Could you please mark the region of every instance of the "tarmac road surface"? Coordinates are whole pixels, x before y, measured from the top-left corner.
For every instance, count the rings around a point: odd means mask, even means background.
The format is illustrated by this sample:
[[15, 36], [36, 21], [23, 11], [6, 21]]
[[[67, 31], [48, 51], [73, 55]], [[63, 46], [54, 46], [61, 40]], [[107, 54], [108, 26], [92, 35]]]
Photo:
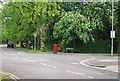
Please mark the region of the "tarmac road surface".
[[[102, 59], [111, 59], [111, 58], [118, 59], [118, 57], [116, 56], [100, 56], [96, 55], [78, 54], [48, 54], [30, 53], [26, 53], [16, 49], [10, 48], [6, 48], [6, 45], [1, 45], [0, 55], [2, 55], [2, 60], [0, 60], [0, 64], [2, 67], [2, 69], [0, 69], [4, 72], [7, 72], [12, 74], [16, 76], [20, 79], [118, 79], [118, 74], [119, 73], [106, 70], [89, 67], [85, 66], [79, 63], [84, 60], [93, 58], [100, 59], [101, 59], [101, 60], [100, 62], [104, 62]], [[116, 66], [118, 62], [116, 60]]]

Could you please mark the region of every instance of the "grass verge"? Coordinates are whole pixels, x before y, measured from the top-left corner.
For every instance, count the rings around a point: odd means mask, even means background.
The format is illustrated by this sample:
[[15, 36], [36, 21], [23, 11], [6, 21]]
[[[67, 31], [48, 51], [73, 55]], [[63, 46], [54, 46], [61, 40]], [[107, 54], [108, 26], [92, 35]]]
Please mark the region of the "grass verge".
[[6, 78], [6, 77], [1, 74], [0, 75], [0, 81], [10, 81], [10, 80]]
[[[112, 55], [110, 53], [90, 53], [88, 54], [95, 55]], [[120, 55], [120, 53], [114, 53], [113, 55]]]
[[32, 53], [38, 53], [42, 51], [40, 50], [34, 50], [26, 48], [16, 47], [15, 48], [25, 52]]

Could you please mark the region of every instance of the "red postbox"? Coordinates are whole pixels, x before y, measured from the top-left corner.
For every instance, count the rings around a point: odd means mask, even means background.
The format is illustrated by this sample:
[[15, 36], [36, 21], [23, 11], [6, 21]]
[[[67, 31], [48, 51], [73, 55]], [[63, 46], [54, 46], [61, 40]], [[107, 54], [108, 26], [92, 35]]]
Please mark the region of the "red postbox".
[[54, 50], [53, 48], [54, 53], [57, 53], [58, 44], [54, 44]]

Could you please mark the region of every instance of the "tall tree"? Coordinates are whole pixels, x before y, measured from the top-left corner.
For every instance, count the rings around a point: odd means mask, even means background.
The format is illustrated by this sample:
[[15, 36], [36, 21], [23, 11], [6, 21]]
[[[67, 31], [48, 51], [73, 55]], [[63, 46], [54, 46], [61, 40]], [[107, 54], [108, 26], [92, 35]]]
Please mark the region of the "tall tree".
[[[45, 51], [44, 48], [45, 48], [44, 41], [44, 37], [45, 39], [44, 35], [45, 31], [49, 24], [53, 21], [53, 17], [59, 14], [59, 10], [58, 9], [60, 8], [59, 5], [54, 2], [49, 3], [47, 2], [23, 2], [19, 3], [15, 2], [17, 3], [9, 3], [4, 5], [3, 14], [4, 14], [3, 19], [3, 24], [5, 25], [4, 28], [6, 27], [6, 33], [10, 32], [9, 33], [7, 37], [11, 38], [12, 39], [16, 39], [20, 41], [27, 41], [31, 39], [29, 38], [33, 35], [31, 34], [34, 33], [40, 34], [41, 46], [41, 50], [44, 51]], [[12, 23], [14, 24], [11, 24]]]
[[75, 12], [66, 12], [65, 14], [64, 12], [62, 19], [61, 17], [60, 21], [57, 22], [54, 27], [54, 38], [59, 40], [59, 44], [61, 48], [62, 46], [63, 50], [65, 46], [75, 39], [79, 39], [85, 43], [86, 43], [91, 40], [93, 40], [94, 42], [93, 33], [92, 35], [93, 30], [94, 30], [102, 26], [103, 26], [101, 21], [100, 20], [98, 24], [98, 20], [93, 18], [91, 19], [88, 17], [84, 17], [86, 16], [79, 14], [81, 13]]
[[37, 2], [36, 5], [35, 10], [37, 11], [35, 13], [38, 15], [35, 15], [35, 19], [39, 21], [38, 22], [40, 33], [41, 46], [41, 50], [44, 51], [45, 51], [45, 47], [46, 49], [44, 42], [45, 37], [43, 36], [45, 36], [45, 32], [46, 28], [50, 25], [51, 22], [52, 24], [53, 18], [53, 17], [59, 14], [59, 10], [58, 9], [60, 8], [59, 5], [57, 5], [54, 1], [53, 3], [41, 2], [42, 3]]

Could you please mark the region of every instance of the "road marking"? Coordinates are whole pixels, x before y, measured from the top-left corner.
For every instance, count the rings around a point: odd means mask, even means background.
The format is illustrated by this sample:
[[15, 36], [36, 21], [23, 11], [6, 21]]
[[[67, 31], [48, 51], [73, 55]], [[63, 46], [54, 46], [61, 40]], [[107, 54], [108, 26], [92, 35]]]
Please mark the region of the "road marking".
[[43, 65], [56, 69], [57, 67], [52, 66], [44, 63], [40, 63]]
[[91, 58], [93, 59], [89, 59], [81, 61], [80, 60], [80, 64], [84, 65], [85, 66], [92, 67], [84, 63], [85, 62], [96, 59], [97, 58]]
[[17, 80], [19, 80], [19, 78], [12, 74], [7, 72], [2, 72], [2, 74], [4, 74], [8, 76], [16, 81]]
[[15, 80], [16, 79], [12, 76], [10, 76], [11, 78]]
[[74, 71], [64, 70], [67, 72], [75, 74], [82, 76], [84, 75], [84, 74], [73, 72]]
[[91, 58], [93, 59], [89, 59], [81, 61], [80, 60], [80, 64], [84, 65], [85, 66], [98, 69], [110, 71], [119, 73], [119, 71], [114, 71], [109, 69], [97, 67], [91, 66], [85, 63], [83, 62], [85, 62], [96, 59], [97, 58]]
[[72, 63], [70, 64], [75, 64], [76, 65], [80, 63]]
[[88, 76], [88, 78], [94, 78], [92, 76]]
[[44, 65], [46, 65], [48, 64], [42, 63], [40, 64]]
[[6, 53], [8, 52], [4, 51], [2, 52]]
[[88, 76], [80, 73], [71, 71], [69, 70], [64, 70], [67, 72], [78, 75], [83, 76], [90, 78], [94, 78], [92, 76]]
[[[29, 59], [25, 58], [22, 58], [26, 61], [27, 61], [31, 62], [29, 61], [33, 62], [37, 62], [34, 60]], [[24, 63], [26, 63], [25, 61]]]
[[28, 61], [37, 62], [34, 60], [30, 60]]
[[108, 62], [117, 62], [119, 60], [117, 59], [112, 60], [114, 59], [106, 59], [108, 60], [105, 59], [103, 60], [99, 60], [97, 61], [101, 61], [105, 62], [103, 61]]

